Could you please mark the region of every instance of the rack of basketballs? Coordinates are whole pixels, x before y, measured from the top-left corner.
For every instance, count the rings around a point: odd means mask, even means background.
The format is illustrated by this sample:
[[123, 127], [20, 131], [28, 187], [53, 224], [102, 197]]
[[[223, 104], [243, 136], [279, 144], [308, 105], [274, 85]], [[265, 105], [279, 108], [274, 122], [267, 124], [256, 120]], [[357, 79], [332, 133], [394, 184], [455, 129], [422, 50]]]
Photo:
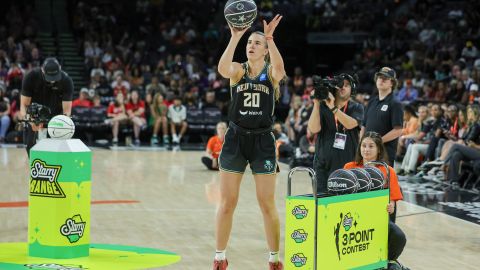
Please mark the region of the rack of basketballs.
[[[388, 188], [390, 176], [390, 171], [388, 166], [385, 162], [377, 161], [366, 163], [364, 168], [338, 169], [331, 173], [327, 181], [327, 189], [329, 194], [334, 195], [339, 195], [357, 193], [379, 190]], [[387, 177], [385, 177], [381, 169], [377, 168], [380, 166], [385, 166]]]

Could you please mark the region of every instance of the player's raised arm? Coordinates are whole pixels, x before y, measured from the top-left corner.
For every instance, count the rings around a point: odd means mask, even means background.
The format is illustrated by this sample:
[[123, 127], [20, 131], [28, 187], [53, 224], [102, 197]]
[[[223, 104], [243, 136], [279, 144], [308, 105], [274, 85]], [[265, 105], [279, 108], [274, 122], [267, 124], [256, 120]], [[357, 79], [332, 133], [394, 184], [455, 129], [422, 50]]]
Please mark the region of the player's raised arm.
[[246, 31], [249, 27], [243, 28], [245, 29], [240, 29], [236, 28], [229, 24], [231, 32], [231, 37], [227, 47], [221, 57], [218, 64], [218, 70], [221, 75], [225, 78], [234, 78], [238, 73], [242, 71], [242, 68], [240, 64], [236, 62], [233, 62], [233, 56], [236, 48], [241, 38]]
[[273, 35], [275, 30], [283, 16], [277, 14], [268, 25], [264, 19], [263, 21], [265, 38], [267, 42], [270, 57], [270, 61], [272, 66], [272, 75], [273, 79], [277, 82], [281, 81], [285, 77], [286, 73], [284, 67], [283, 59], [274, 41]]

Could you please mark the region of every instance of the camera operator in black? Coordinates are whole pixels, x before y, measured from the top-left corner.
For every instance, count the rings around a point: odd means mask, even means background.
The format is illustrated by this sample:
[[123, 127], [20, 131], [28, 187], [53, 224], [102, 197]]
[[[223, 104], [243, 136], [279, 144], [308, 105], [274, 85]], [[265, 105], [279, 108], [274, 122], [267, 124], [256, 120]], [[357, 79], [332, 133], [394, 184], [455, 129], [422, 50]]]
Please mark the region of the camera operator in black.
[[[37, 103], [45, 106], [49, 108], [51, 113], [50, 118], [56, 115], [65, 115], [70, 116], [73, 96], [73, 81], [61, 68], [59, 62], [54, 58], [47, 58], [41, 67], [34, 68], [23, 78], [20, 105], [20, 119], [25, 119], [27, 112], [27, 107], [33, 103]], [[33, 123], [29, 123], [25, 128], [24, 137], [24, 144], [26, 144], [28, 155], [31, 148], [36, 143], [38, 131], [44, 128], [44, 123], [37, 124]]]
[[[355, 90], [357, 82], [353, 77], [347, 74], [340, 74], [339, 78], [343, 79], [343, 86], [335, 88], [335, 96], [329, 90], [327, 99], [319, 100], [319, 91], [327, 91], [316, 86], [313, 94], [314, 100], [314, 107], [308, 123], [308, 129], [313, 134], [318, 133], [317, 140], [315, 146], [314, 168], [317, 176], [317, 193], [326, 193], [328, 176], [335, 170], [342, 168], [350, 160], [354, 158], [359, 141], [359, 137], [360, 125], [363, 119], [364, 109], [362, 105], [350, 99]], [[340, 85], [342, 84], [340, 79]]]

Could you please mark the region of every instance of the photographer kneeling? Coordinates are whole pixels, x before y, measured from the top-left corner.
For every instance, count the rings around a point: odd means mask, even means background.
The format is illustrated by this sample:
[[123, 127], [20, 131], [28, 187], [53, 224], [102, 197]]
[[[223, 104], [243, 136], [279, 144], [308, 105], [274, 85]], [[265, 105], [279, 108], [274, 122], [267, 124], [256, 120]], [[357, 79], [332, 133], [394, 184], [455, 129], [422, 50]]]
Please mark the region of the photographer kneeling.
[[55, 58], [47, 58], [41, 67], [34, 68], [23, 78], [20, 105], [20, 119], [24, 119], [23, 121], [29, 123], [25, 126], [24, 133], [24, 142], [27, 148], [27, 154], [29, 155], [30, 150], [37, 141], [37, 137], [46, 138], [46, 129], [43, 128], [53, 116], [64, 114], [70, 117], [73, 97], [73, 82], [66, 72], [61, 70], [61, 66]]
[[314, 76], [314, 91], [312, 91], [314, 103], [314, 107], [308, 122], [308, 128], [312, 134], [318, 133], [317, 139], [315, 147], [314, 167], [317, 177], [317, 193], [327, 193], [327, 180], [330, 173], [337, 169], [343, 168], [344, 165], [354, 159], [357, 146], [359, 142], [359, 137], [360, 125], [363, 119], [364, 109], [362, 105], [350, 99], [356, 88], [357, 84], [357, 79], [347, 74], [341, 74], [332, 78], [326, 78], [322, 79], [318, 76]]

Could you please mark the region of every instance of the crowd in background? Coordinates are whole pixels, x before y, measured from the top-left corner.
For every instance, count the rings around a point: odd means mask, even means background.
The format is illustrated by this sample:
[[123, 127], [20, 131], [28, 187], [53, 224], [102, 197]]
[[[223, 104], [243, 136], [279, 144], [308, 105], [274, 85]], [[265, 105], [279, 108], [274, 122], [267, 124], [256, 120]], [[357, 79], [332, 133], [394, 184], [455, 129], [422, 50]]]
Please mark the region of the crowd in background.
[[[193, 112], [207, 108], [217, 110], [225, 121], [230, 97], [228, 82], [218, 74], [216, 64], [224, 45], [230, 34], [222, 13], [223, 5], [217, 1], [161, 1], [137, 0], [132, 11], [132, 4], [85, 1], [69, 1], [71, 24], [79, 52], [85, 58], [85, 72], [89, 85], [82, 85], [73, 107], [105, 107], [105, 117], [112, 129], [104, 136], [116, 144], [122, 126], [131, 124], [135, 139], [133, 143], [157, 144], [180, 143], [189, 130]], [[303, 29], [299, 29], [299, 33], [314, 31], [331, 32], [368, 32], [368, 37], [357, 49], [353, 58], [344, 64], [343, 71], [358, 74], [360, 83], [355, 99], [365, 105], [376, 92], [372, 76], [380, 66], [390, 66], [398, 72], [399, 84], [393, 95], [406, 106], [405, 130], [397, 156], [409, 156], [401, 171], [408, 174], [414, 173], [418, 164], [412, 151], [429, 161], [446, 159], [447, 152], [438, 148], [449, 141], [465, 142], [465, 135], [478, 120], [477, 105], [480, 101], [479, 89], [480, 77], [480, 54], [477, 48], [480, 40], [480, 3], [474, 0], [456, 1], [441, 0], [389, 1], [370, 0], [366, 1], [322, 0], [285, 1], [257, 0], [260, 28], [262, 19], [271, 17], [274, 12], [303, 20]], [[8, 131], [13, 131], [19, 104], [19, 91], [24, 74], [42, 63], [43, 56], [36, 40], [37, 25], [32, 6], [11, 5], [0, 24], [0, 142], [4, 142]], [[284, 155], [308, 154], [314, 135], [308, 133], [306, 126], [313, 105], [309, 95], [314, 86], [311, 76], [303, 72], [306, 67], [294, 67], [281, 87], [281, 95], [276, 115], [276, 132]], [[435, 137], [428, 153], [424, 150], [407, 151], [410, 145], [430, 143]], [[443, 131], [450, 130], [454, 134], [437, 134], [438, 125]], [[444, 119], [441, 124], [431, 124], [440, 118]], [[422, 138], [415, 138], [419, 134], [424, 134]]]

